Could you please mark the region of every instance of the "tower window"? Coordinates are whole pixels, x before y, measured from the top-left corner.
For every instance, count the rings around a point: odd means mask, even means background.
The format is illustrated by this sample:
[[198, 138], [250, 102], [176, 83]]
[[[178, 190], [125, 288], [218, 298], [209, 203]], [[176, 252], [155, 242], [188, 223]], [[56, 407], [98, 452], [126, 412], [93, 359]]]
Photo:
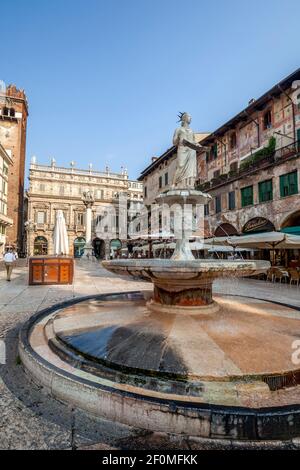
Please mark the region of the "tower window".
[[4, 107], [3, 110], [2, 114], [5, 116], [15, 117], [15, 110], [14, 108], [10, 108]]

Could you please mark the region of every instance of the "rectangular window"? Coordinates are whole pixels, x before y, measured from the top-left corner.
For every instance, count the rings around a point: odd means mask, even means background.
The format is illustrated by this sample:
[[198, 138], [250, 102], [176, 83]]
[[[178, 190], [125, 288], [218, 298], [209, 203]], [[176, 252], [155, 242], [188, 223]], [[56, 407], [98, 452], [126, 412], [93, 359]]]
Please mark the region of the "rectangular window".
[[216, 213], [220, 213], [221, 211], [221, 195], [219, 195], [215, 197], [215, 211]]
[[144, 197], [147, 198], [147, 188], [145, 185], [144, 190]]
[[37, 224], [44, 224], [46, 219], [46, 215], [44, 211], [38, 211], [37, 214], [37, 220], [36, 218]]
[[235, 132], [231, 134], [230, 139], [230, 149], [232, 150], [236, 148], [237, 144], [236, 132], [235, 134]]
[[213, 147], [213, 158], [216, 159], [217, 159], [218, 153], [218, 145], [216, 142]]
[[204, 216], [208, 216], [209, 214], [209, 204], [205, 204], [204, 207]]
[[247, 186], [249, 187], [242, 188], [241, 191], [241, 197], [242, 207], [253, 205], [253, 186]]
[[162, 187], [162, 176], [160, 176], [159, 179], [159, 189], [163, 188]]
[[96, 192], [96, 198], [99, 199], [104, 199], [104, 190], [99, 190], [99, 188]]
[[230, 171], [231, 171], [233, 172], [238, 170], [238, 163], [236, 160], [234, 163], [233, 161], [230, 165]]
[[280, 176], [280, 193], [281, 197], [284, 197], [299, 193], [298, 192], [298, 179], [297, 170], [294, 171]]
[[76, 224], [82, 226], [84, 225], [84, 213], [78, 212], [77, 215], [76, 220]]
[[229, 210], [234, 210], [235, 208], [235, 191], [232, 191], [228, 193], [228, 206]]
[[268, 129], [272, 128], [272, 115], [271, 110], [268, 110], [264, 115], [263, 121], [264, 125], [264, 129]]
[[167, 187], [168, 183], [168, 173], [165, 173], [165, 184]]
[[273, 190], [272, 179], [271, 179], [259, 183], [258, 188], [259, 186], [259, 202], [261, 203], [273, 200]]

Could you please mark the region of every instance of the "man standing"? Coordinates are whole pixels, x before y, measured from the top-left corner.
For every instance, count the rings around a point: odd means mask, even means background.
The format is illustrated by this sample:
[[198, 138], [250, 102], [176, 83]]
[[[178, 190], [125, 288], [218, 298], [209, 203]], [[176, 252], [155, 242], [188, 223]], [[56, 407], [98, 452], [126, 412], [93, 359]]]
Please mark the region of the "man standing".
[[4, 262], [6, 267], [7, 277], [7, 281], [11, 281], [11, 276], [13, 268], [14, 263], [16, 259], [16, 257], [11, 248], [9, 250], [8, 248], [4, 256]]

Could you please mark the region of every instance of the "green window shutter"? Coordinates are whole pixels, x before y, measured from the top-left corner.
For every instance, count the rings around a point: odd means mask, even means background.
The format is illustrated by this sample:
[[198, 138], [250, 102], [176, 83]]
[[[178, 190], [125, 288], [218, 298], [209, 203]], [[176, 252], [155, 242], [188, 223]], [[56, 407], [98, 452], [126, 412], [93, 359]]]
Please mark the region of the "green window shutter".
[[294, 172], [289, 174], [289, 178], [290, 194], [294, 194], [298, 193], [298, 184], [297, 171]]
[[272, 180], [267, 180], [260, 183], [259, 184], [259, 202], [265, 202], [269, 201], [273, 199], [273, 189]]
[[249, 187], [242, 188], [241, 191], [242, 207], [243, 207], [254, 204], [253, 203], [253, 186], [247, 186]]
[[281, 175], [283, 176], [280, 176], [280, 196], [283, 197], [285, 196], [285, 190], [284, 192], [285, 184], [285, 175]]
[[235, 191], [232, 191], [228, 193], [228, 204], [229, 210], [234, 210], [235, 208]]

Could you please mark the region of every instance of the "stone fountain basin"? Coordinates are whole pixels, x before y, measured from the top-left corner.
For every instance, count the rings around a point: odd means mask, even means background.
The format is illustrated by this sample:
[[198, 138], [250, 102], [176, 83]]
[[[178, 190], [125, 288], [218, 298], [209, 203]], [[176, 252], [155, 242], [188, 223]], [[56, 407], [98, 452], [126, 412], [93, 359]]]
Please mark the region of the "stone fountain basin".
[[269, 269], [270, 265], [269, 261], [259, 260], [215, 260], [197, 259], [190, 261], [182, 261], [167, 259], [126, 259], [122, 260], [107, 260], [102, 262], [103, 267], [111, 272], [120, 275], [127, 275], [154, 282], [156, 280], [164, 280], [171, 283], [176, 280], [191, 280], [195, 281], [198, 280], [202, 283], [206, 280], [211, 283], [214, 279], [226, 276], [239, 277], [257, 275], [265, 272]]

